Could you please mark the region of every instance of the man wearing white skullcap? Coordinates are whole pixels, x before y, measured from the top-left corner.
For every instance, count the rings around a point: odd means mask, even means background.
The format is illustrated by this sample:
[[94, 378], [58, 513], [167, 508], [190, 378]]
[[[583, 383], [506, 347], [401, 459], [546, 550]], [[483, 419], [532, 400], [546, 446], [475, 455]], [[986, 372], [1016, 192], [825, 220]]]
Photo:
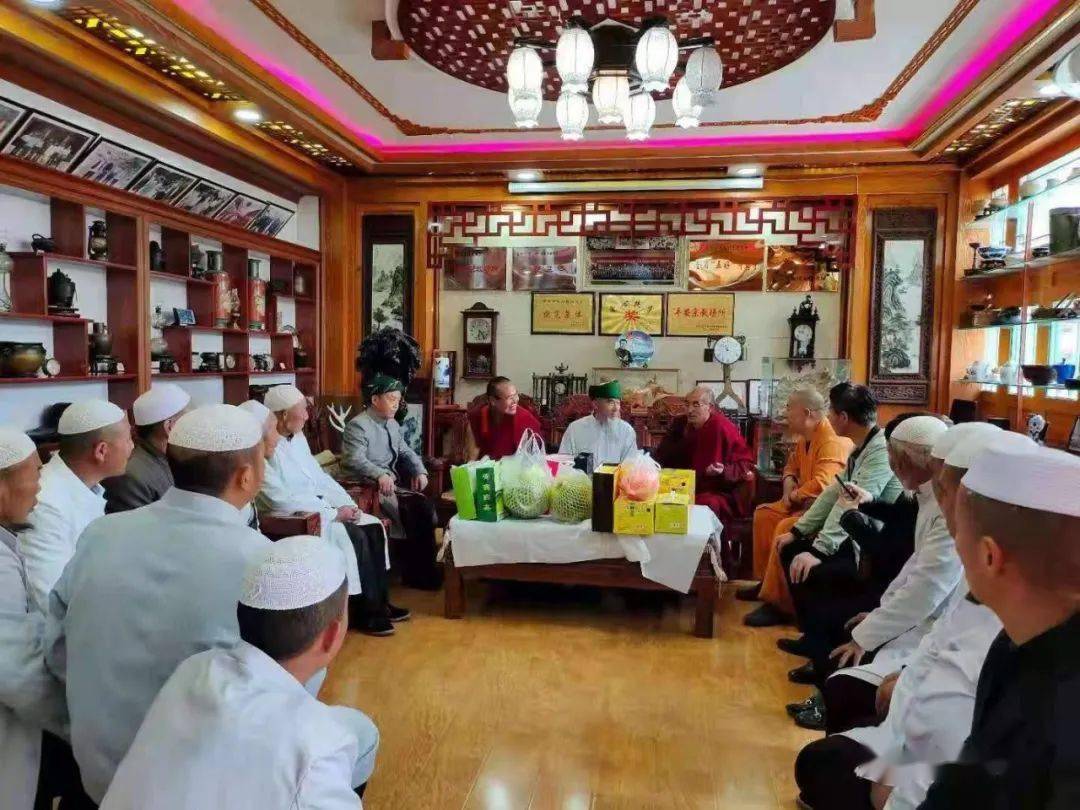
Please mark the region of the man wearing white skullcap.
[[956, 502], [956, 540], [972, 595], [998, 615], [1004, 629], [990, 647], [980, 674], [971, 731], [955, 763], [941, 768], [921, 807], [936, 810], [940, 808], [977, 807], [992, 810], [1027, 807], [1070, 808], [1080, 806], [1080, 742], [1075, 731], [1080, 723], [1080, 611], [1080, 458], [1042, 447], [1023, 455], [992, 449], [976, 457], [962, 479]]
[[172, 477], [165, 454], [169, 434], [174, 424], [188, 408], [191, 396], [174, 383], [158, 382], [134, 401], [133, 410], [136, 433], [135, 445], [123, 475], [105, 479], [102, 483], [106, 497], [106, 514], [136, 508], [158, 500], [173, 484]]
[[387, 570], [389, 566], [385, 533], [380, 521], [362, 512], [344, 489], [322, 469], [311, 453], [303, 428], [308, 418], [307, 401], [302, 392], [293, 385], [276, 385], [267, 390], [263, 403], [276, 415], [278, 431], [282, 438], [274, 455], [267, 463], [266, 478], [259, 496], [259, 505], [266, 510], [311, 511], [320, 513], [322, 537], [342, 551], [348, 566], [351, 602], [355, 611], [352, 624], [358, 629], [372, 635], [386, 636], [394, 632], [392, 622], [408, 619], [409, 611], [390, 605]]
[[155, 695], [180, 662], [198, 651], [233, 645], [239, 639], [234, 606], [248, 563], [269, 546], [270, 540], [246, 526], [243, 509], [260, 489], [265, 465], [261, 426], [246, 412], [232, 405], [211, 405], [194, 409], [178, 419], [170, 434], [167, 455], [175, 484], [156, 503], [103, 517], [89, 527], [53, 593], [47, 664], [66, 681], [74, 752], [88, 796], [99, 803]]
[[234, 647], [197, 653], [179, 665], [154, 701], [101, 806], [103, 810], [200, 810], [215, 807], [243, 810], [275, 808], [355, 809], [360, 805], [356, 789], [365, 783], [373, 770], [379, 734], [373, 723], [358, 710], [322, 704], [302, 686], [331, 663], [342, 645], [347, 629], [347, 580], [341, 556], [319, 537], [284, 538], [258, 557], [249, 568], [236, 611], [242, 640]]
[[[273, 456], [281, 437], [277, 429], [277, 418], [264, 404], [256, 400], [247, 400], [238, 406], [253, 416], [263, 427], [263, 444], [265, 460], [269, 461]], [[257, 531], [261, 531], [256, 503], [254, 501], [245, 508], [245, 515], [248, 525]]]
[[46, 670], [43, 653], [44, 616], [36, 610], [26, 586], [25, 566], [17, 549], [14, 531], [24, 524], [35, 503], [38, 491], [41, 465], [34, 443], [21, 431], [0, 426], [0, 793], [3, 807], [12, 810], [30, 810], [35, 804], [43, 729], [59, 735], [66, 733], [66, 708], [62, 684]]
[[[839, 794], [848, 797], [850, 803], [835, 806], [868, 806], [872, 782], [877, 782], [878, 794], [890, 793], [887, 806], [890, 810], [913, 809], [923, 800], [936, 764], [956, 758], [970, 726], [978, 676], [989, 646], [1002, 627], [994, 612], [970, 599], [966, 581], [962, 577], [946, 603], [945, 609], [901, 670], [884, 679], [863, 710], [866, 719], [858, 725], [805, 747], [796, 764], [799, 786], [820, 784], [833, 793], [833, 804]], [[947, 458], [953, 465], [966, 464], [991, 448], [1017, 455], [1034, 452], [1037, 446], [1025, 436], [993, 428], [989, 431], [965, 429], [954, 435]], [[951, 481], [942, 486], [939, 475], [933, 486], [950, 530], [954, 527], [954, 494], [948, 491]], [[812, 789], [804, 792], [803, 800], [812, 803], [818, 797]], [[834, 682], [851, 670], [838, 672], [826, 685], [826, 695]], [[880, 725], [876, 720], [886, 706], [888, 714]], [[946, 466], [945, 471], [957, 471], [956, 466]]]
[[20, 552], [25, 560], [29, 587], [35, 603], [42, 612], [47, 612], [50, 592], [74, 553], [77, 540], [88, 524], [105, 513], [105, 501], [102, 480], [123, 473], [133, 447], [130, 426], [124, 411], [114, 404], [104, 400], [85, 400], [68, 405], [58, 422], [59, 449], [43, 468], [38, 502], [18, 540]]

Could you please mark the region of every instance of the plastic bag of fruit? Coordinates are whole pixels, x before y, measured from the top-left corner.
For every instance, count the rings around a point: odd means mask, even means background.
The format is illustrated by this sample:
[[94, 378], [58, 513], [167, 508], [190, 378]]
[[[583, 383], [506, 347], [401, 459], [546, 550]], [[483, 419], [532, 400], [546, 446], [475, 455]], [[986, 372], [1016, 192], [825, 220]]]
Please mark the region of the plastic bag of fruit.
[[648, 501], [656, 497], [659, 490], [661, 467], [653, 458], [643, 451], [639, 450], [620, 464], [617, 477], [617, 494], [635, 501]]
[[503, 488], [503, 499], [506, 510], [515, 517], [529, 519], [539, 517], [548, 511], [553, 478], [546, 460], [543, 439], [532, 430], [526, 430], [522, 436], [516, 452], [500, 461], [500, 476]]
[[560, 522], [571, 523], [578, 523], [591, 517], [592, 509], [592, 484], [590, 476], [581, 470], [570, 467], [562, 467], [556, 477], [551, 493], [551, 515]]

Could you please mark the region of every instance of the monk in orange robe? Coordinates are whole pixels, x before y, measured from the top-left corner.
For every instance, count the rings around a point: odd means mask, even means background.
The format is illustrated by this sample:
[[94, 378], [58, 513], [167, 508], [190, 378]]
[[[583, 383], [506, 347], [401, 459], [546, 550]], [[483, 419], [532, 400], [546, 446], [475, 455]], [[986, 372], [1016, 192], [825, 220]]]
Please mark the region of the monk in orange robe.
[[774, 538], [789, 531], [814, 500], [844, 467], [853, 447], [852, 441], [836, 434], [827, 418], [825, 398], [816, 390], [807, 388], [794, 391], [789, 397], [786, 408], [786, 418], [790, 433], [797, 437], [797, 443], [783, 470], [783, 495], [780, 501], [758, 505], [754, 513], [753, 532], [753, 568], [755, 577], [759, 582], [738, 592], [738, 598], [749, 600], [759, 599], [766, 603], [743, 619], [751, 626], [764, 626], [786, 622], [795, 613]]

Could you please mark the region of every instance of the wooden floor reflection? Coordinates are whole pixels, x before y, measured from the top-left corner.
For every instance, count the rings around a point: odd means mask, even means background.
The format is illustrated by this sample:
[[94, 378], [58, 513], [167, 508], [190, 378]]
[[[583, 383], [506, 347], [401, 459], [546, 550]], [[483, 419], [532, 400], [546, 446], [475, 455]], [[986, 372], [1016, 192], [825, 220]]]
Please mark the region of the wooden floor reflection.
[[364, 801], [366, 810], [578, 810], [620, 808], [771, 810], [795, 807], [792, 765], [798, 748], [817, 735], [796, 728], [784, 712], [784, 703], [805, 697], [809, 689], [788, 684], [785, 671], [801, 662], [776, 650], [774, 640], [790, 631], [745, 629], [738, 620], [752, 605], [733, 601], [733, 587], [726, 587], [719, 610], [716, 639], [704, 640], [691, 637], [692, 605], [648, 596], [472, 584], [469, 615], [460, 622], [441, 618], [442, 596], [397, 589], [394, 600], [412, 608], [414, 617], [393, 638], [377, 639], [351, 634], [327, 681], [322, 699], [359, 707], [375, 719], [382, 736], [378, 764]]

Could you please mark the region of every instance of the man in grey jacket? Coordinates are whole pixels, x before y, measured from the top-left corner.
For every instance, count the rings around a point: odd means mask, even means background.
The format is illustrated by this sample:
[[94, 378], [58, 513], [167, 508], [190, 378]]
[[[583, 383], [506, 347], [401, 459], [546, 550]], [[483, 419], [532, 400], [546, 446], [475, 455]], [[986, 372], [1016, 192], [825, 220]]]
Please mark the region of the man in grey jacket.
[[428, 478], [422, 459], [407, 443], [395, 416], [401, 404], [404, 387], [402, 382], [387, 375], [378, 374], [363, 387], [369, 406], [345, 426], [341, 464], [350, 474], [373, 481], [378, 487], [382, 511], [391, 521], [390, 536], [399, 541], [401, 553], [394, 556], [402, 562], [402, 581], [406, 586], [424, 589], [437, 589], [441, 584], [441, 570], [435, 563], [436, 548], [434, 535], [435, 517], [433, 507], [422, 493], [427, 488]]

